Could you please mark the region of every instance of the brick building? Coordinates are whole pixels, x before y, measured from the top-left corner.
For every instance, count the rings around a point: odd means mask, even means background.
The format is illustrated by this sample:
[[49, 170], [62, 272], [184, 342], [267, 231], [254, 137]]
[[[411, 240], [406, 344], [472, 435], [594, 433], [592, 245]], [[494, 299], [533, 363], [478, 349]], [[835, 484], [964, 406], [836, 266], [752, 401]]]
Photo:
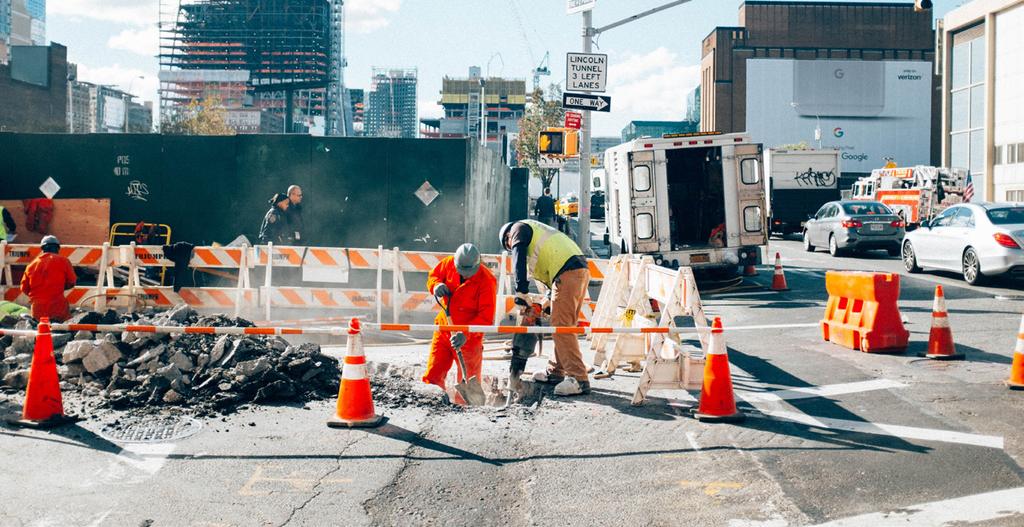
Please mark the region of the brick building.
[[63, 45], [52, 43], [48, 46], [15, 46], [11, 48], [11, 62], [5, 65], [0, 64], [0, 131], [41, 132], [65, 132], [68, 128], [67, 114], [68, 102], [68, 74], [67, 49]]

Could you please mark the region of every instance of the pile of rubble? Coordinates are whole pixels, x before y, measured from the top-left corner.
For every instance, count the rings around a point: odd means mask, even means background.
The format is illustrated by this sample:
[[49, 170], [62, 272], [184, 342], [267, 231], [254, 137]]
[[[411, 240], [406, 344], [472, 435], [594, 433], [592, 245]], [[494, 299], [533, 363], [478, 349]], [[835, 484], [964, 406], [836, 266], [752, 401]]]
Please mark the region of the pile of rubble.
[[[97, 334], [81, 331], [76, 334], [53, 334], [54, 348], [63, 392], [79, 392], [86, 398], [99, 400], [98, 406], [117, 409], [152, 408], [168, 405], [187, 407], [200, 413], [215, 411], [227, 413], [247, 402], [306, 401], [336, 396], [340, 375], [338, 360], [322, 354], [318, 344], [291, 345], [281, 337], [186, 334], [177, 335], [148, 333]], [[125, 315], [110, 311], [103, 314], [88, 312], [75, 315], [69, 323], [102, 324], [122, 323], [165, 326], [254, 326], [250, 321], [221, 315], [201, 316], [186, 305], [167, 312]], [[26, 387], [34, 344], [32, 337], [0, 337], [4, 357], [0, 364], [1, 383], [15, 390]], [[5, 319], [4, 323], [19, 329], [33, 329], [30, 321]]]

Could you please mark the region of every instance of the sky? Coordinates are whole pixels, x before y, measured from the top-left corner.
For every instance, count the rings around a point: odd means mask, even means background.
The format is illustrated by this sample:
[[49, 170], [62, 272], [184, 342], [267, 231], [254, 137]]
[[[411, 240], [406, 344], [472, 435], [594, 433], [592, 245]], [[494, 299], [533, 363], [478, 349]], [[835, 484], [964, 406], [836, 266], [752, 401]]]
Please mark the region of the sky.
[[[369, 88], [372, 67], [418, 68], [418, 97], [419, 117], [438, 117], [443, 112], [437, 103], [443, 77], [466, 77], [469, 66], [478, 65], [491, 75], [525, 79], [529, 90], [532, 84], [532, 72], [549, 52], [551, 76], [541, 77], [541, 85], [565, 83], [565, 52], [582, 50], [581, 15], [566, 15], [564, 0], [346, 0], [346, 84], [352, 88]], [[698, 85], [701, 41], [714, 27], [736, 25], [740, 0], [695, 0], [611, 30], [599, 36], [594, 51], [609, 54], [608, 94], [612, 97], [612, 112], [594, 116], [594, 136], [617, 136], [630, 120], [680, 120], [684, 116], [687, 94]], [[141, 96], [143, 100], [157, 100], [159, 10], [178, 6], [178, 0], [47, 0], [47, 39], [67, 46], [69, 60], [79, 65], [79, 79], [91, 82], [117, 85]], [[662, 4], [667, 0], [597, 0], [593, 23], [597, 28]], [[936, 0], [935, 15], [939, 17], [965, 0]]]

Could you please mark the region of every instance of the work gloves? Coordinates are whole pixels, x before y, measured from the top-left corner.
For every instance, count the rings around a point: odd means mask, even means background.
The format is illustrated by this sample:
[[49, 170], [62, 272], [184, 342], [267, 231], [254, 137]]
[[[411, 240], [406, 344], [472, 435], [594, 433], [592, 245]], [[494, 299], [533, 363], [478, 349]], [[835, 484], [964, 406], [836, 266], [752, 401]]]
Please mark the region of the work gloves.
[[524, 307], [530, 307], [530, 299], [527, 293], [519, 293], [517, 292], [514, 299], [514, 303], [519, 306]]
[[433, 291], [433, 295], [439, 299], [451, 296], [452, 292], [445, 283], [439, 283], [434, 287]]
[[450, 338], [450, 342], [452, 347], [457, 349], [462, 347], [467, 341], [467, 335], [463, 332], [453, 333]]

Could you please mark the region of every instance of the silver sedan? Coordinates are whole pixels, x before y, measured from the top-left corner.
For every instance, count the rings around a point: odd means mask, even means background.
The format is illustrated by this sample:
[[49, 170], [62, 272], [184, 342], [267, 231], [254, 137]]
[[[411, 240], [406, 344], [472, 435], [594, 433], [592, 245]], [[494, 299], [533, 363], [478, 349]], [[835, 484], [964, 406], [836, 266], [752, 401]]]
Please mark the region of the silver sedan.
[[966, 282], [973, 285], [980, 283], [987, 277], [1003, 274], [1019, 275], [1024, 273], [1024, 204], [1014, 203], [971, 203], [951, 206], [933, 219], [905, 236], [902, 249], [903, 263], [908, 272], [915, 273], [927, 268], [954, 271], [962, 274]]
[[814, 251], [816, 247], [825, 246], [834, 257], [848, 250], [858, 251], [876, 249], [886, 249], [891, 256], [898, 256], [905, 229], [904, 221], [884, 204], [874, 201], [852, 200], [842, 200], [827, 203], [821, 207], [815, 216], [806, 222], [803, 235], [804, 247], [806, 251]]

